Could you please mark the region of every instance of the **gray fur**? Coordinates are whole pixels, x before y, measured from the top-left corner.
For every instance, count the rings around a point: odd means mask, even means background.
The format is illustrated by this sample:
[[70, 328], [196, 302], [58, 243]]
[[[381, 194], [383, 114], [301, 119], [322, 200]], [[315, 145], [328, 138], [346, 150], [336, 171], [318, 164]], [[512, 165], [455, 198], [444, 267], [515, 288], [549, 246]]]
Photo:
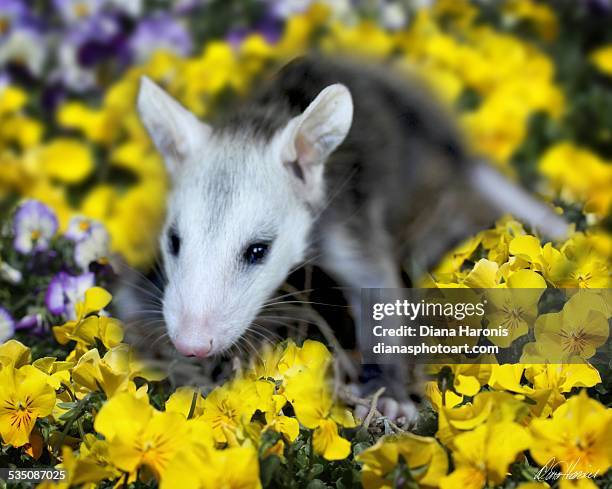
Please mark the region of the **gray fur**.
[[[294, 61], [286, 66], [247, 103], [240, 106], [216, 125], [216, 131], [235, 133], [249, 133], [268, 142], [292, 117], [301, 113], [324, 87], [340, 82], [349, 88], [354, 102], [353, 124], [345, 141], [330, 157], [324, 169], [328, 200], [322, 210], [312, 236], [312, 254], [322, 254], [321, 245], [330, 227], [342, 226], [347, 239], [359, 243], [364, 261], [373, 259], [382, 252], [375, 241], [368, 247], [371, 237], [383, 233], [394, 238], [389, 243], [396, 258], [411, 256], [423, 270], [433, 263], [450, 243], [460, 238], [457, 234], [466, 234], [489, 223], [499, 213], [480, 208], [470, 219], [476, 223], [456, 229], [447, 229], [440, 224], [455, 218], [447, 213], [442, 219], [434, 213], [441, 200], [448, 201], [450, 192], [466, 193], [468, 157], [449, 113], [434, 102], [434, 98], [415, 80], [407, 80], [382, 67], [329, 59], [306, 57]], [[434, 250], [426, 240], [435, 238], [445, 243]], [[374, 217], [368, 206], [374, 203], [377, 207]], [[465, 203], [471, 213], [477, 205], [469, 209], [469, 199]], [[430, 222], [429, 215], [439, 222]], [[455, 207], [458, 215], [462, 207]]]

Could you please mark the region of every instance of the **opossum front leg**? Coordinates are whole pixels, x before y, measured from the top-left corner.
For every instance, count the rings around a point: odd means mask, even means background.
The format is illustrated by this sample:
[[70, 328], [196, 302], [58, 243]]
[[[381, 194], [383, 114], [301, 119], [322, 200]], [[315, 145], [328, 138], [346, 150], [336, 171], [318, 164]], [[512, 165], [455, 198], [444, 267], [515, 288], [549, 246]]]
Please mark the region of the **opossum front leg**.
[[[362, 354], [364, 349], [370, 347], [371, 337], [366, 330], [366, 325], [362, 323], [361, 309], [362, 305], [361, 292], [363, 288], [389, 288], [398, 289], [404, 287], [388, 239], [382, 232], [361, 243], [353, 239], [345, 227], [335, 227], [327, 230], [323, 241], [321, 265], [343, 288], [344, 294], [352, 310], [356, 329], [357, 342]], [[385, 386], [387, 396], [381, 397], [378, 408], [385, 416], [394, 420], [403, 417], [408, 425], [416, 420], [417, 411], [414, 402], [408, 399], [407, 386], [408, 369], [399, 363], [388, 365], [363, 365], [363, 373], [366, 381], [363, 394], [370, 394], [381, 385]], [[359, 407], [356, 411], [356, 415], [363, 417]], [[373, 378], [367, 379], [372, 376], [372, 372], [376, 372]]]

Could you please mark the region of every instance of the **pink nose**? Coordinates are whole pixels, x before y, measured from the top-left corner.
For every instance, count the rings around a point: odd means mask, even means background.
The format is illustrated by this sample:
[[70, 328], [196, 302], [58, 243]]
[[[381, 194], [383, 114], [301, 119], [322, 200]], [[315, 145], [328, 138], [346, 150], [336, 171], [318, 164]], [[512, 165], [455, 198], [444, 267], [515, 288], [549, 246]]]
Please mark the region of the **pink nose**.
[[186, 356], [204, 358], [208, 356], [211, 352], [213, 347], [213, 340], [211, 339], [207, 342], [202, 343], [198, 343], [190, 342], [180, 338], [177, 338], [174, 342], [176, 349], [182, 354]]

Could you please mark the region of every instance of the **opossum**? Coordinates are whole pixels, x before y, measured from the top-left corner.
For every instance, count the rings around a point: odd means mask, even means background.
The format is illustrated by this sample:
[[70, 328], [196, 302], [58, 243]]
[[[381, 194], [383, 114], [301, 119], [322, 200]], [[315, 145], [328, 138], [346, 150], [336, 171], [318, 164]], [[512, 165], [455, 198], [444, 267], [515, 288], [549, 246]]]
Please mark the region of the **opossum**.
[[554, 239], [564, 235], [567, 227], [563, 219], [484, 163], [479, 162], [468, 152], [451, 116], [418, 81], [395, 73], [388, 68], [361, 62], [307, 56], [288, 63], [278, 74], [213, 124], [203, 123], [147, 77], [142, 78], [137, 104], [140, 117], [165, 162], [172, 184], [167, 203], [167, 216], [160, 243], [167, 280], [163, 298], [163, 313], [169, 337], [178, 351], [187, 356], [207, 357], [227, 350], [246, 332], [266, 301], [284, 281], [291, 270], [310, 259], [342, 285], [358, 322], [361, 288], [404, 288], [399, 264], [407, 258], [413, 270], [424, 271], [448, 249], [449, 244], [487, 226], [507, 211]]

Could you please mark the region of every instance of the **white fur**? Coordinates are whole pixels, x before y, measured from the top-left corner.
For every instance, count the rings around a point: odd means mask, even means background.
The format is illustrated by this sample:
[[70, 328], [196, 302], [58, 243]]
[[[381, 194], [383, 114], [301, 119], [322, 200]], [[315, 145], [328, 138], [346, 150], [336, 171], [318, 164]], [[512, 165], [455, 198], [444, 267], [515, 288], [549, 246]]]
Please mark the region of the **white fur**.
[[324, 163], [330, 154], [343, 142], [351, 127], [353, 114], [353, 102], [349, 91], [344, 85], [334, 84], [324, 89], [301, 115], [296, 117], [289, 123], [282, 136], [285, 145], [282, 156], [284, 161], [288, 163], [295, 161], [300, 167], [304, 176], [303, 185], [300, 189], [303, 197], [310, 203], [315, 205], [321, 202], [324, 194], [324, 186], [323, 177]]
[[[174, 181], [169, 199], [167, 220], [161, 241], [168, 281], [163, 300], [165, 318], [170, 338], [183, 353], [205, 356], [226, 350], [244, 334], [266, 301], [283, 282], [291, 269], [303, 261], [313, 220], [305, 199], [323, 196], [322, 166], [327, 156], [342, 142], [350, 127], [352, 115], [352, 102], [347, 89], [339, 84], [325, 89], [301, 116], [294, 119], [267, 144], [254, 139], [247, 133], [234, 135], [213, 132], [151, 82], [143, 79], [138, 105], [143, 121], [164, 157]], [[266, 231], [274, 231], [276, 236], [264, 263], [249, 266], [242, 258], [248, 245], [262, 240]], [[177, 258], [169, 252], [168, 229], [175, 227], [182, 242]], [[299, 158], [306, 177], [302, 182], [287, 165], [288, 157]], [[314, 179], [313, 167], [321, 167], [320, 176]]]
[[190, 112], [147, 77], [143, 75], [138, 97], [137, 106], [142, 121], [157, 148], [164, 157], [169, 173], [174, 174], [178, 172], [184, 159], [199, 145], [207, 138], [211, 131], [210, 127], [200, 121]]
[[500, 212], [508, 212], [529, 225], [535, 230], [540, 232], [548, 238], [556, 240], [562, 240], [568, 238], [569, 226], [566, 220], [554, 212], [550, 207], [534, 198], [526, 191], [509, 181], [487, 163], [481, 163], [473, 167], [471, 182], [475, 189], [490, 201]]

